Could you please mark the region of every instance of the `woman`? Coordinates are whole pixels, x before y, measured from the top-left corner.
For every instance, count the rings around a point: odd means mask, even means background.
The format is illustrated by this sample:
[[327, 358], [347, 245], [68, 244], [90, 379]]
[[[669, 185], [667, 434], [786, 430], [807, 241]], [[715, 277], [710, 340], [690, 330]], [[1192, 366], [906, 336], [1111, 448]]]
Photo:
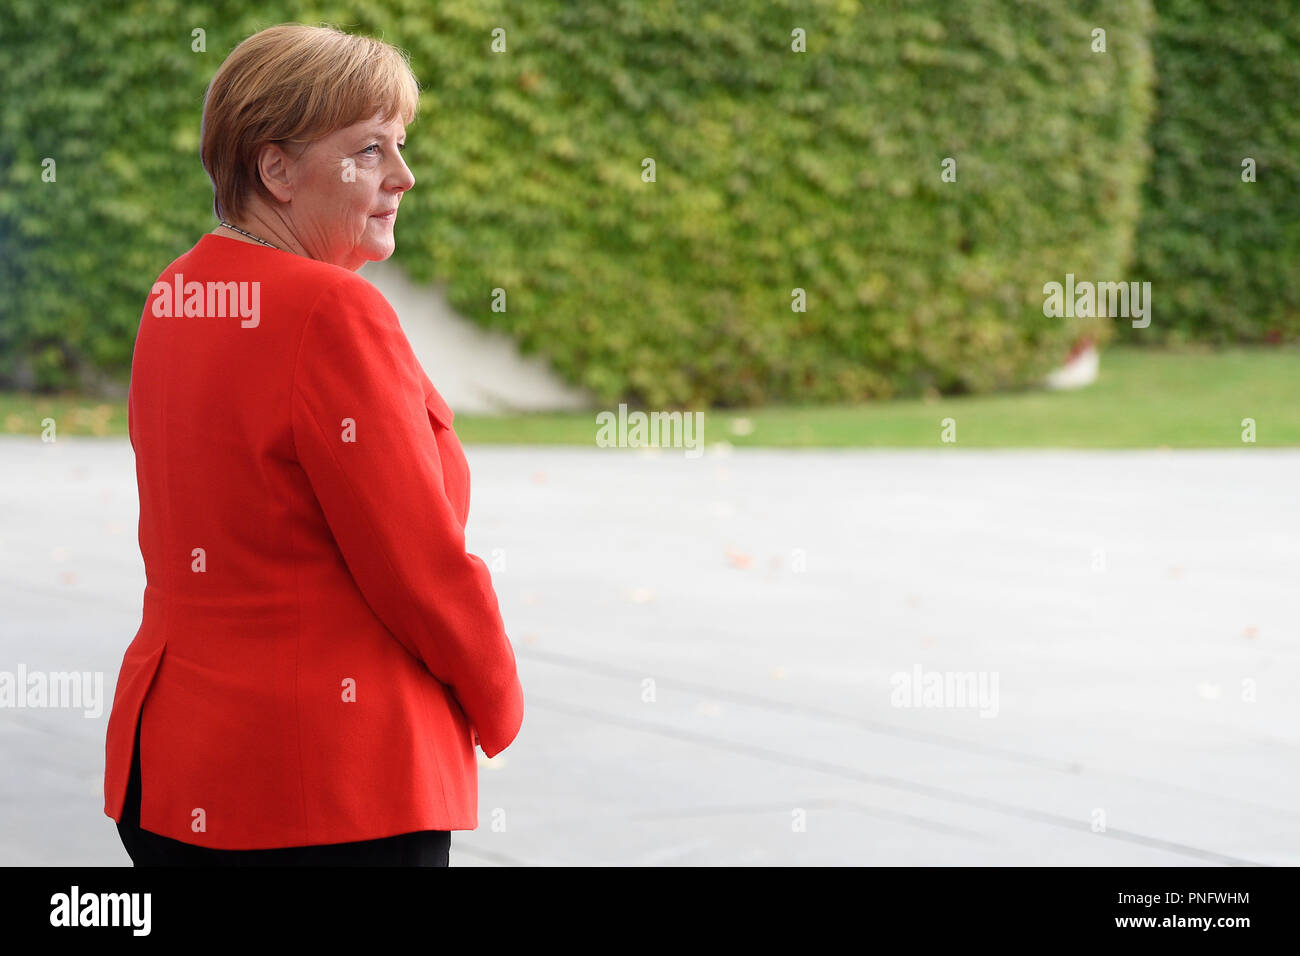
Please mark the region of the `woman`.
[[142, 626], [124, 656], [106, 735], [105, 805], [135, 863], [447, 864], [450, 830], [477, 828], [477, 744], [491, 758], [514, 741], [523, 719], [523, 693], [487, 566], [464, 548], [470, 476], [449, 408], [424, 373], [388, 303], [355, 269], [393, 254], [395, 211], [415, 180], [401, 156], [419, 89], [402, 53], [384, 43], [326, 29], [284, 24], [255, 34], [236, 47], [212, 80], [204, 104], [201, 157], [214, 186], [217, 226], [163, 272], [147, 300], [135, 345], [128, 405], [140, 500], [139, 538], [146, 571]]

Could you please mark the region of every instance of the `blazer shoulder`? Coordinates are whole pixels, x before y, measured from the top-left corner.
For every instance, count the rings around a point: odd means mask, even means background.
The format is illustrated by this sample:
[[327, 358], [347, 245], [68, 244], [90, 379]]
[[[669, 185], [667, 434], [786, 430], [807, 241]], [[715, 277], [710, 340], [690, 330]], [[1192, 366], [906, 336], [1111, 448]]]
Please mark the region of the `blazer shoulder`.
[[[320, 293], [335, 288], [352, 288], [358, 282], [367, 282], [352, 271], [333, 264], [305, 257], [295, 257], [296, 261], [289, 268], [288, 279], [306, 288]], [[310, 298], [306, 301], [310, 304]]]
[[348, 270], [332, 267], [333, 271], [323, 272], [310, 285], [311, 293], [304, 298], [308, 323], [323, 324], [349, 322], [358, 327], [382, 328], [401, 332], [400, 323], [395, 311], [380, 291], [366, 279]]

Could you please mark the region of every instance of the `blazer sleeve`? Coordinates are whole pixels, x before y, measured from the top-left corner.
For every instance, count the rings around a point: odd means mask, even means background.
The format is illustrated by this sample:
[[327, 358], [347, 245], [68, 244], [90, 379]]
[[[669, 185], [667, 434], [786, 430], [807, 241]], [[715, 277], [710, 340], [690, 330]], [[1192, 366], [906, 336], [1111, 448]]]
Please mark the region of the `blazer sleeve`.
[[466, 551], [464, 530], [444, 489], [441, 457], [425, 402], [427, 381], [391, 306], [371, 284], [350, 275], [322, 291], [307, 318], [295, 366], [291, 399], [293, 436], [299, 462], [308, 477], [341, 552], [365, 599], [388, 630], [440, 681], [449, 686], [470, 721], [480, 747], [491, 758], [515, 739], [523, 719], [523, 697], [514, 655], [485, 562]]

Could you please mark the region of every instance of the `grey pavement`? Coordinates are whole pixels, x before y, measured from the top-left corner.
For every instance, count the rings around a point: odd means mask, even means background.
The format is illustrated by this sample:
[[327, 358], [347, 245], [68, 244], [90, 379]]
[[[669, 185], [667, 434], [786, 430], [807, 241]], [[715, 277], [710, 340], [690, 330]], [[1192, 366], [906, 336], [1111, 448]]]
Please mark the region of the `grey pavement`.
[[[488, 561], [518, 658], [527, 707], [522, 733], [502, 755], [480, 762], [480, 828], [452, 834], [452, 865], [1095, 865], [1172, 866], [1300, 864], [1300, 452], [1259, 449], [1215, 452], [783, 451], [714, 447], [697, 459], [672, 450], [468, 446], [473, 488], [468, 547]], [[0, 864], [128, 865], [112, 823], [102, 812], [103, 738], [120, 657], [138, 627], [143, 584], [132, 451], [125, 439], [0, 439], [0, 670], [102, 671], [106, 712], [94, 719], [72, 710], [0, 709]], [[927, 680], [982, 674], [989, 696], [977, 702], [946, 694], [896, 699], [896, 684], [919, 670]]]

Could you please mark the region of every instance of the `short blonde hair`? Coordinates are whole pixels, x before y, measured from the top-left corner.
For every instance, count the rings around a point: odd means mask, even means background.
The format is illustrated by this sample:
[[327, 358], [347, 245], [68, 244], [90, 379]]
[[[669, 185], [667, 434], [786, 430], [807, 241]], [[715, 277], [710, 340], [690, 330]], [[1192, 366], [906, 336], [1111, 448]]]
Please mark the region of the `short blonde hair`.
[[399, 115], [409, 125], [418, 107], [419, 86], [404, 52], [384, 42], [326, 27], [285, 24], [264, 29], [239, 43], [218, 69], [209, 86], [204, 101], [200, 155], [214, 188], [214, 211], [219, 218], [239, 218], [253, 190], [270, 199], [257, 168], [258, 153], [265, 144], [313, 140], [382, 112], [386, 122]]

